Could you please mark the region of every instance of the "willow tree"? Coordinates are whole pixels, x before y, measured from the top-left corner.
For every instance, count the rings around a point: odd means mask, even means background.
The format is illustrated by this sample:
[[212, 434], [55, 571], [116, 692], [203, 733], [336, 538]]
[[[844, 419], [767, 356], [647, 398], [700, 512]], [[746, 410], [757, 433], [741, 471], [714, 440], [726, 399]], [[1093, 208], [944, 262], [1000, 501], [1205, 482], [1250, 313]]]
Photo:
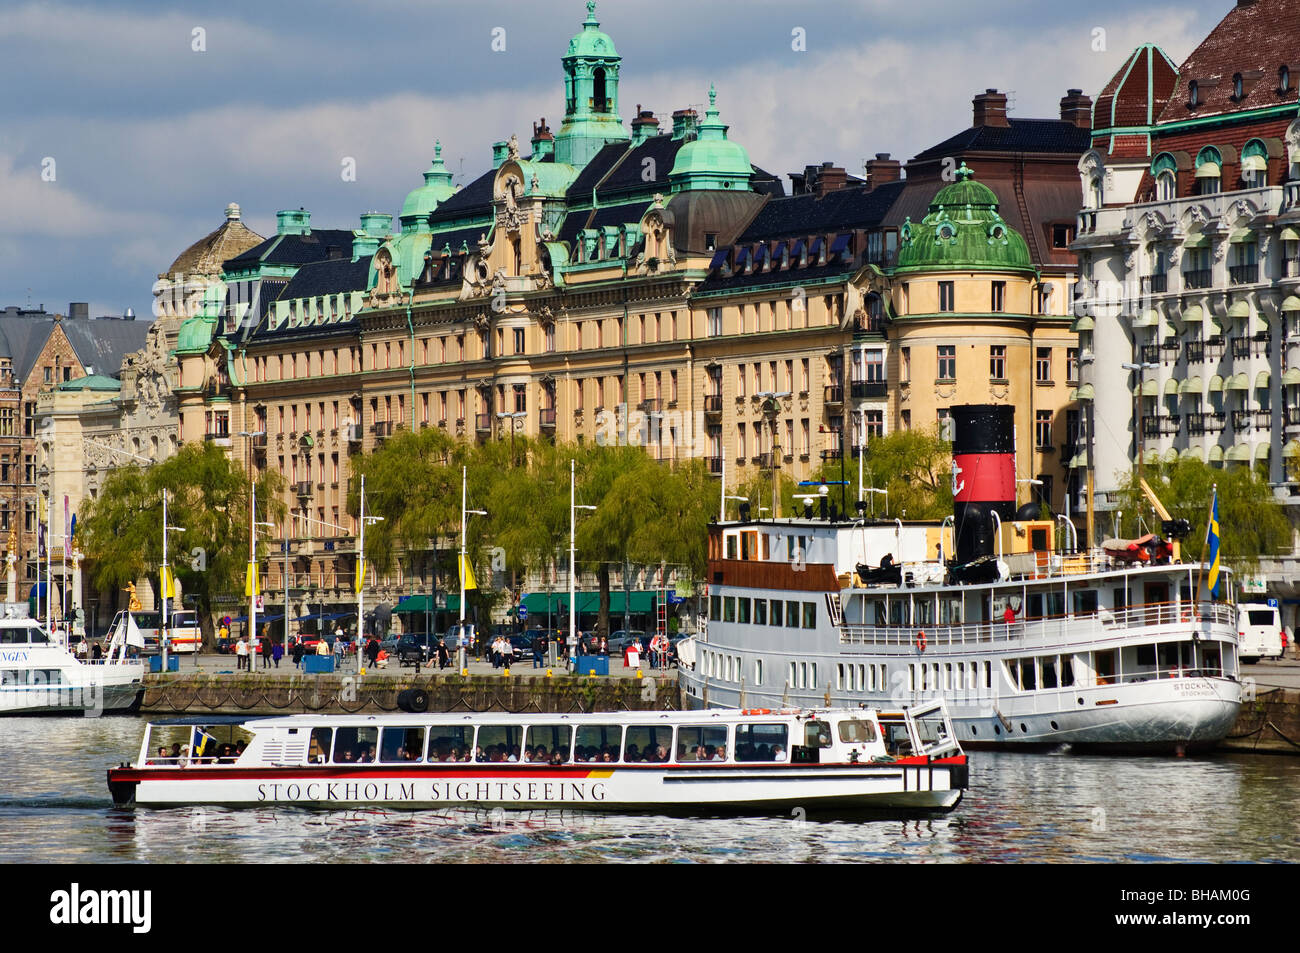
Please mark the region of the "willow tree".
[[[936, 429], [898, 430], [886, 436], [873, 438], [865, 447], [861, 463], [863, 486], [888, 491], [873, 502], [864, 494], [868, 511], [880, 516], [905, 516], [910, 519], [940, 519], [952, 513], [953, 502], [951, 480], [952, 445], [940, 437]], [[843, 461], [843, 478], [848, 484], [845, 495], [852, 516], [859, 478], [859, 457], [853, 454]], [[840, 461], [824, 461], [817, 474], [822, 480], [841, 480]], [[839, 494], [831, 493], [831, 500], [837, 499]]]
[[[248, 559], [250, 482], [243, 468], [215, 444], [187, 444], [168, 460], [144, 469], [134, 466], [116, 469], [109, 475], [96, 498], [87, 504], [79, 525], [94, 584], [100, 589], [120, 589], [147, 575], [156, 586], [162, 560], [163, 492], [168, 493], [167, 523], [175, 527], [168, 539], [169, 562], [177, 580], [197, 609], [205, 645], [212, 645], [215, 597], [243, 592]], [[283, 478], [269, 469], [257, 478], [258, 520], [275, 521], [284, 518]], [[267, 554], [259, 542], [259, 558]]]

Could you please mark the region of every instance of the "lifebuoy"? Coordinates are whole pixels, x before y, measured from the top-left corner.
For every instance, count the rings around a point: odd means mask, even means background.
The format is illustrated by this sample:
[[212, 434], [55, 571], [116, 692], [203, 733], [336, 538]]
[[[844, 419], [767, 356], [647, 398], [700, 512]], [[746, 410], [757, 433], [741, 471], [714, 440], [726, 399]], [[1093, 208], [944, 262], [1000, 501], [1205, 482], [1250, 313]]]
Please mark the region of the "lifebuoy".
[[915, 644], [920, 652], [925, 652], [927, 645], [927, 638], [923, 630], [919, 630], [916, 637]]
[[742, 715], [767, 715], [772, 713], [769, 709], [763, 709], [756, 708], [752, 709], [746, 709], [742, 711]]

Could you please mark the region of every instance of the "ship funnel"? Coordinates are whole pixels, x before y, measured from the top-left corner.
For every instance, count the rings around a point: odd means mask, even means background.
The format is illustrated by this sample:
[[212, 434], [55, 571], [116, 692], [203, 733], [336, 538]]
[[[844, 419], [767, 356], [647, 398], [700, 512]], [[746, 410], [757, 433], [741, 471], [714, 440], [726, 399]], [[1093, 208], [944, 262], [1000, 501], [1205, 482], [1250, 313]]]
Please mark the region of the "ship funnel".
[[953, 423], [953, 477], [956, 562], [965, 563], [996, 552], [995, 525], [991, 515], [995, 511], [1002, 520], [1009, 521], [1015, 519], [1015, 487], [1014, 408], [1009, 405], [957, 405], [951, 408]]

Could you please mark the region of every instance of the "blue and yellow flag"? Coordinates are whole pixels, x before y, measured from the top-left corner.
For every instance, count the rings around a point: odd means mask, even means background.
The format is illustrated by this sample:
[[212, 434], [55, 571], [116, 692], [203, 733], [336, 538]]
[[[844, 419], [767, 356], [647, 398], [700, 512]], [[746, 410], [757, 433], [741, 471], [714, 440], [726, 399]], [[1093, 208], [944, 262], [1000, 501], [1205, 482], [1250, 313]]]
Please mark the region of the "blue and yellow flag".
[[1213, 497], [1207, 538], [1209, 557], [1209, 570], [1205, 581], [1207, 589], [1213, 598], [1218, 599], [1220, 584], [1220, 533], [1216, 490]]

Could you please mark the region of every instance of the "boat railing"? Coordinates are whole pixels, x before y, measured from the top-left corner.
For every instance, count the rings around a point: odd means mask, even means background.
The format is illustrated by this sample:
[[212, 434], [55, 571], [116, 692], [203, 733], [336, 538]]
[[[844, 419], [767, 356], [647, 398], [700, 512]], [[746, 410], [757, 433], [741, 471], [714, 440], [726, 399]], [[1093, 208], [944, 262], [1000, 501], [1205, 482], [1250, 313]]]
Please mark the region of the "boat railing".
[[1065, 641], [1114, 638], [1127, 630], [1138, 628], [1189, 626], [1199, 631], [1207, 625], [1236, 626], [1236, 607], [1230, 604], [1201, 602], [1195, 611], [1190, 603], [1156, 603], [1137, 605], [1119, 610], [1100, 608], [1086, 613], [1078, 612], [1062, 616], [1019, 618], [1015, 621], [945, 624], [923, 622], [885, 626], [850, 624], [841, 625], [841, 643], [885, 647], [915, 647], [924, 631], [927, 647], [966, 647], [1010, 642], [1054, 644]]
[[[1101, 550], [1083, 551], [1064, 551], [1054, 550], [1007, 554], [1001, 557], [1008, 570], [1008, 578], [1014, 580], [1045, 580], [1114, 571], [1118, 568], [1132, 565], [1116, 559]], [[904, 575], [937, 571], [941, 573], [946, 571], [947, 565], [937, 560], [905, 562], [901, 566]], [[871, 584], [864, 585], [859, 577], [854, 575], [851, 582], [855, 588], [874, 588]], [[893, 583], [885, 588], [898, 588]]]

